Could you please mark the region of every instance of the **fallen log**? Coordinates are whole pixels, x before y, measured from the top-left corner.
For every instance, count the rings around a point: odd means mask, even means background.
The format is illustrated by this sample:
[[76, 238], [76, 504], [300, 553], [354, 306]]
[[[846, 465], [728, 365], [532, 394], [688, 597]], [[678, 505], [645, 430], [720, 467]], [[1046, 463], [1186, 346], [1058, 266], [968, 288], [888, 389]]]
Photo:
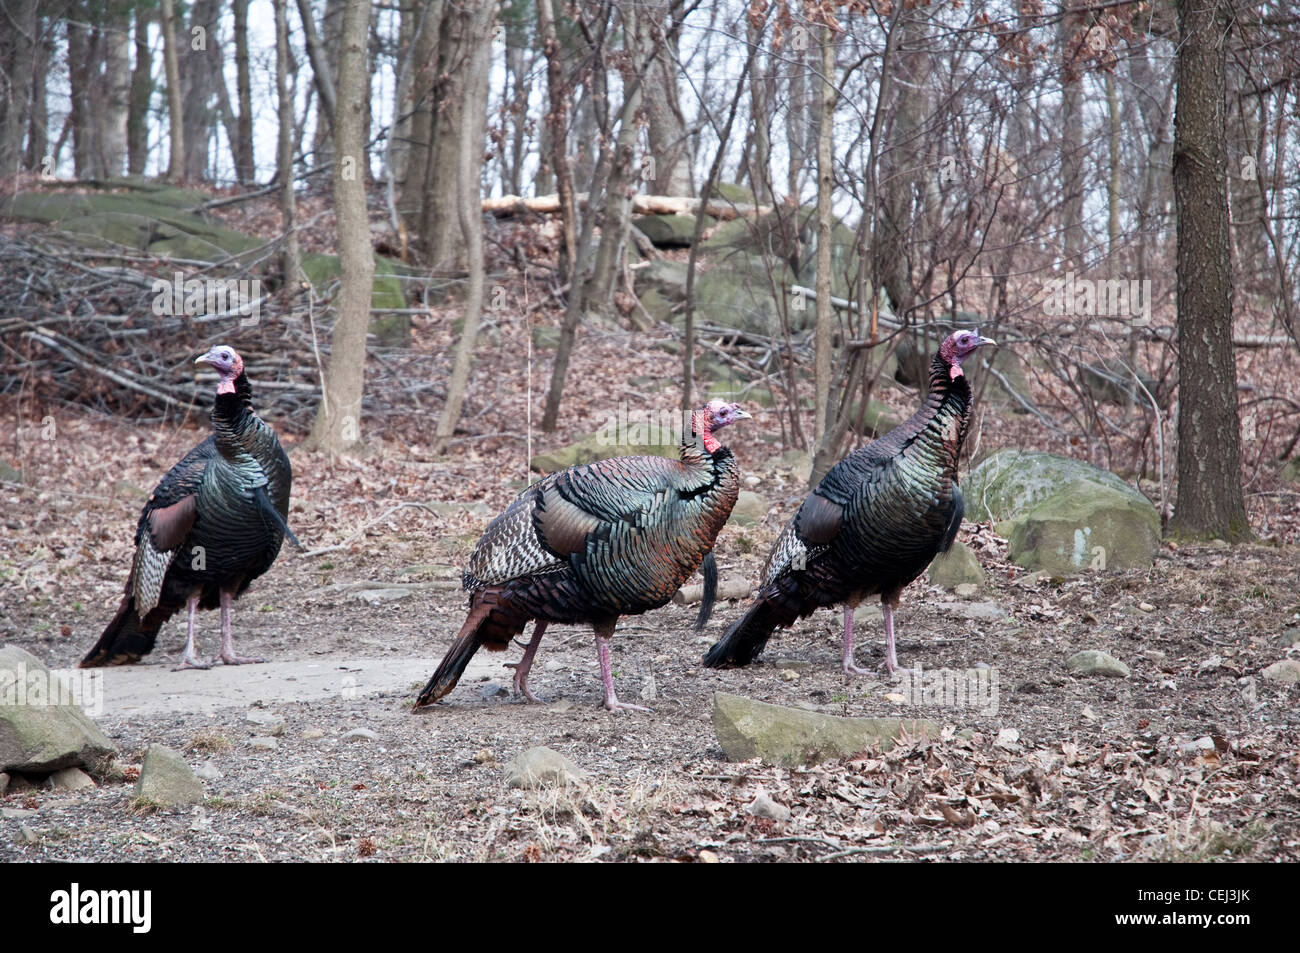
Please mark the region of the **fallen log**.
[[[560, 211], [559, 195], [552, 194], [535, 197], [507, 196], [483, 199], [482, 210], [498, 217], [507, 217], [525, 212], [541, 214], [554, 214]], [[640, 215], [694, 215], [699, 209], [698, 198], [652, 195], [637, 195], [632, 198], [632, 213]], [[711, 200], [706, 205], [706, 213], [719, 220], [728, 220], [740, 217], [753, 217], [771, 213], [772, 206], [735, 203], [719, 200]], [[587, 193], [579, 193], [574, 197], [579, 205], [585, 205]]]

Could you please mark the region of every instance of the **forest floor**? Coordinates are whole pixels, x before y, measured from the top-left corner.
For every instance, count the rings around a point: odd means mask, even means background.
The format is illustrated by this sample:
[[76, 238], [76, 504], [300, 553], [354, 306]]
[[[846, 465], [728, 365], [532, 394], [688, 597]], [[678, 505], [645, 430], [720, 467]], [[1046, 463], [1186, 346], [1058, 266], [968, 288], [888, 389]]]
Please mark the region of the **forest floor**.
[[[1262, 669], [1300, 650], [1300, 516], [1273, 463], [1288, 435], [1279, 424], [1247, 436], [1245, 478], [1256, 545], [1163, 546], [1151, 569], [1043, 579], [1014, 567], [991, 527], [966, 524], [962, 535], [988, 571], [987, 585], [967, 600], [918, 582], [906, 591], [898, 618], [900, 662], [926, 670], [987, 671], [998, 687], [996, 705], [960, 709], [909, 697], [883, 676], [845, 679], [839, 668], [840, 614], [823, 611], [772, 639], [761, 662], [742, 670], [703, 670], [699, 658], [744, 606], [720, 602], [706, 632], [691, 631], [696, 608], [673, 606], [621, 621], [612, 652], [621, 697], [653, 706], [654, 714], [603, 711], [593, 638], [587, 629], [552, 626], [541, 645], [530, 686], [547, 704], [525, 704], [507, 691], [518, 650], [480, 656], [455, 691], [428, 711], [409, 708], [463, 621], [459, 568], [487, 522], [527, 483], [529, 455], [572, 442], [626, 411], [670, 411], [678, 405], [679, 337], [663, 326], [633, 335], [614, 323], [583, 326], [574, 355], [558, 434], [536, 432], [551, 356], [533, 351], [533, 324], [557, 324], [559, 304], [512, 278], [510, 299], [544, 305], [488, 313], [462, 430], [445, 458], [427, 448], [455, 343], [454, 303], [414, 317], [409, 349], [374, 349], [367, 364], [366, 453], [334, 461], [299, 447], [311, 406], [252, 380], [260, 412], [279, 429], [296, 471], [290, 520], [306, 549], [286, 551], [235, 607], [236, 647], [274, 663], [215, 672], [172, 671], [184, 642], [184, 619], [169, 621], [131, 691], [148, 682], [150, 703], [128, 711], [140, 696], [108, 697], [100, 722], [119, 748], [120, 777], [82, 791], [12, 790], [0, 800], [0, 860], [872, 860], [1300, 860], [1300, 687], [1263, 680]], [[69, 392], [46, 371], [31, 373], [0, 401], [0, 460], [21, 472], [0, 469], [0, 644], [21, 645], [55, 668], [74, 666], [112, 615], [123, 590], [140, 506], [162, 473], [209, 432], [202, 411], [159, 419], [92, 376]], [[925, 717], [946, 726], [940, 737], [798, 769], [726, 761], [711, 720], [715, 691], [837, 715]], [[715, 551], [723, 575], [757, 580], [766, 550], [807, 489], [785, 415], [740, 397], [754, 417], [724, 435], [769, 511], [756, 526], [724, 528]], [[203, 804], [158, 812], [136, 802], [131, 781], [151, 743], [175, 748], [208, 776]], [[1031, 417], [978, 402], [966, 456], [1008, 445], [1079, 455], [1088, 449]], [[508, 788], [502, 766], [537, 744], [562, 752], [588, 774], [582, 786], [541, 792]], [[301, 328], [277, 318], [225, 340], [315, 367]], [[1074, 677], [1064, 661], [1082, 649], [1104, 649], [1131, 667], [1127, 678]], [[1252, 388], [1277, 378], [1268, 351], [1243, 351], [1238, 376]], [[859, 629], [858, 664], [882, 661], [881, 623], [866, 617]], [[1035, 376], [1034, 399], [1065, 422], [1070, 394]], [[1100, 463], [1142, 459], [1152, 441], [1114, 439]], [[906, 418], [919, 397], [892, 386], [876, 393]], [[200, 616], [200, 649], [215, 652], [218, 616]], [[751, 811], [761, 793], [790, 811]], [[187, 364], [214, 341], [207, 338], [175, 362]], [[368, 728], [375, 740], [344, 740], [355, 728]], [[273, 732], [273, 751], [250, 744]]]
[[[838, 666], [839, 613], [822, 612], [774, 638], [761, 662], [743, 670], [704, 670], [698, 659], [743, 604], [720, 602], [705, 633], [690, 630], [696, 608], [672, 606], [621, 622], [612, 653], [620, 695], [653, 706], [654, 714], [604, 712], [591, 632], [571, 626], [548, 629], [530, 684], [546, 705], [510, 697], [508, 662], [520, 653], [482, 654], [456, 690], [429, 711], [409, 708], [463, 620], [463, 595], [453, 588], [464, 558], [486, 521], [514, 492], [490, 453], [465, 451], [448, 464], [377, 434], [366, 458], [337, 462], [296, 450], [293, 522], [307, 552], [289, 550], [235, 607], [238, 649], [317, 673], [314, 690], [257, 665], [217, 674], [240, 680], [241, 694], [213, 703], [206, 672], [172, 672], [183, 643], [183, 619], [168, 623], [147, 665], [165, 705], [149, 714], [130, 713], [109, 697], [100, 722], [117, 745], [124, 777], [84, 791], [12, 790], [0, 803], [0, 859], [331, 860], [1098, 860], [1300, 860], [1300, 688], [1262, 680], [1260, 670], [1289, 654], [1300, 629], [1300, 559], [1295, 544], [1164, 547], [1151, 569], [1045, 579], [1018, 571], [989, 527], [967, 525], [962, 533], [988, 571], [988, 586], [966, 601], [919, 582], [906, 591], [899, 619], [901, 662], [930, 672], [991, 666], [998, 690], [996, 711], [911, 703], [886, 677], [845, 679]], [[203, 426], [137, 425], [70, 408], [59, 411], [56, 440], [22, 442], [23, 484], [5, 483], [0, 583], [0, 643], [21, 645], [54, 667], [74, 666], [113, 612], [127, 571], [137, 510], [159, 473], [205, 433]], [[726, 761], [711, 724], [715, 691], [838, 715], [925, 717], [948, 726], [939, 738], [797, 769]], [[751, 430], [732, 432], [733, 446], [771, 510], [761, 524], [724, 529], [716, 551], [723, 575], [756, 579], [765, 551], [802, 494], [802, 482], [760, 438], [762, 414]], [[201, 806], [155, 812], [136, 803], [131, 779], [150, 744], [165, 744], [216, 770]], [[535, 744], [553, 747], [588, 772], [585, 785], [533, 792], [508, 788], [502, 766]], [[1081, 649], [1103, 649], [1131, 666], [1128, 678], [1074, 677], [1063, 663]], [[859, 664], [879, 664], [884, 647], [879, 621], [859, 625]], [[791, 813], [782, 820], [746, 810], [764, 793]], [[218, 615], [200, 618], [200, 650], [216, 650]], [[405, 599], [369, 604], [363, 594], [408, 585]], [[249, 745], [270, 730], [277, 734], [274, 751]], [[343, 740], [355, 728], [369, 728], [377, 740]]]

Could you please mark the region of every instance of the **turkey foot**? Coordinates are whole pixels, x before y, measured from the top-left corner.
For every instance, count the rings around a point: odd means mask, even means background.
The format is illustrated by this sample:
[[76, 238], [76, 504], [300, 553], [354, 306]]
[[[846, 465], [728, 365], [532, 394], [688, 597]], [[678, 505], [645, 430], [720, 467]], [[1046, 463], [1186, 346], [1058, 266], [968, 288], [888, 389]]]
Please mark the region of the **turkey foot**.
[[546, 628], [548, 623], [541, 621], [537, 621], [534, 626], [533, 637], [526, 647], [522, 659], [516, 663], [506, 663], [506, 667], [514, 669], [513, 686], [516, 693], [521, 694], [530, 702], [544, 704], [542, 700], [533, 694], [527, 686], [527, 679], [540, 639]]
[[614, 627], [610, 626], [608, 635], [602, 635], [599, 629], [596, 634], [596, 638], [601, 675], [604, 688], [604, 708], [611, 711], [626, 710], [654, 713], [652, 709], [619, 701], [614, 688], [609, 653], [609, 639]]

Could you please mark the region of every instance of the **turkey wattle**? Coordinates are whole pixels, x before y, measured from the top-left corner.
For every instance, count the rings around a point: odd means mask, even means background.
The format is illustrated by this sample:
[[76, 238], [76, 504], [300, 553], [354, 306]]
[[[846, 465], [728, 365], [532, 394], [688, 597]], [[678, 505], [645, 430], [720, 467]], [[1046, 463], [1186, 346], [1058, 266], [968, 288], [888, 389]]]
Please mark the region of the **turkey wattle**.
[[514, 688], [535, 702], [526, 680], [540, 639], [549, 623], [586, 623], [594, 627], [606, 709], [645, 709], [617, 700], [609, 660], [609, 642], [619, 616], [640, 613], [663, 606], [708, 556], [738, 497], [738, 467], [732, 452], [716, 440], [715, 431], [749, 415], [736, 405], [715, 400], [693, 414], [677, 460], [651, 456], [618, 457], [560, 471], [529, 487], [492, 521], [472, 553], [462, 581], [470, 594], [468, 617], [446, 656], [416, 701], [416, 708], [431, 704], [451, 691], [479, 646], [503, 651], [531, 620], [536, 620], [533, 635], [515, 669]]
[[840, 460], [808, 496], [776, 541], [765, 565], [761, 588], [747, 613], [733, 624], [703, 659], [707, 667], [743, 666], [757, 658], [774, 629], [787, 627], [819, 608], [844, 604], [842, 664], [845, 674], [870, 674], [853, 663], [853, 609], [866, 597], [879, 594], [882, 603], [887, 649], [885, 666], [891, 674], [897, 669], [893, 618], [902, 590], [922, 573], [937, 554], [950, 548], [962, 521], [963, 507], [956, 466], [969, 421], [972, 397], [961, 363], [981, 346], [996, 343], [971, 331], [960, 331], [946, 338], [932, 360], [929, 392], [919, 410], [910, 419], [886, 435]]
[[234, 651], [230, 614], [232, 601], [273, 564], [286, 534], [298, 544], [287, 524], [292, 476], [290, 463], [272, 428], [259, 418], [251, 407], [251, 390], [241, 357], [229, 346], [216, 346], [194, 362], [210, 364], [220, 375], [211, 418], [214, 433], [189, 453], [164, 476], [146, 503], [137, 526], [135, 556], [119, 610], [79, 666], [83, 668], [133, 663], [152, 650], [161, 625], [182, 608], [188, 609], [187, 640], [180, 668], [209, 668], [195, 653], [195, 618], [198, 609], [221, 608], [222, 642], [219, 658], [228, 665], [265, 661], [238, 656]]

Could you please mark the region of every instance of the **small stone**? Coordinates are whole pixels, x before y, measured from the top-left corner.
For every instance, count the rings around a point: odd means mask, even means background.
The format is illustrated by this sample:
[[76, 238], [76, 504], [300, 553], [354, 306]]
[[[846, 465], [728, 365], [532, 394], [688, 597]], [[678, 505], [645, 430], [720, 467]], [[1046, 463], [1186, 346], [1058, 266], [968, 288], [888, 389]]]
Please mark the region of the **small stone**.
[[1072, 674], [1080, 676], [1095, 675], [1111, 677], [1128, 677], [1130, 673], [1128, 666], [1107, 653], [1097, 650], [1086, 650], [1073, 654], [1066, 662], [1067, 668]]
[[283, 717], [275, 712], [259, 709], [251, 709], [246, 714], [244, 720], [263, 729], [263, 735], [277, 737], [282, 734], [285, 728], [285, 721]]
[[319, 740], [325, 736], [325, 732], [319, 728], [308, 728], [302, 732], [301, 737], [305, 740]]
[[195, 776], [204, 781], [217, 781], [225, 775], [209, 761], [199, 765], [194, 768], [194, 772]]
[[978, 593], [980, 587], [976, 584], [972, 583], [960, 583], [954, 589], [954, 593], [958, 596], [964, 598], [970, 598], [974, 596]]
[[551, 711], [557, 713], [564, 713], [570, 711], [573, 707], [572, 701], [568, 699], [560, 699], [549, 706]]
[[1300, 641], [1300, 626], [1292, 626], [1282, 631], [1279, 638], [1282, 645], [1288, 647], [1295, 645]]
[[896, 704], [902, 704], [906, 702], [906, 696], [900, 693], [892, 692], [884, 696], [886, 700]]
[[360, 727], [347, 732], [342, 736], [342, 740], [346, 742], [375, 742], [379, 741], [379, 735], [372, 730], [364, 727]]
[[186, 806], [200, 802], [204, 796], [204, 787], [178, 752], [154, 743], [147, 751], [135, 789], [135, 795], [164, 807]]
[[278, 741], [275, 737], [267, 736], [258, 736], [249, 739], [249, 746], [254, 750], [262, 750], [273, 751], [278, 749]]
[[1020, 737], [1018, 730], [1013, 728], [1005, 728], [1000, 730], [994, 742], [994, 746], [1009, 751], [1014, 751], [1018, 745]]
[[1089, 721], [1093, 721], [1097, 720], [1097, 716], [1090, 706], [1085, 704], [1081, 711], [1081, 716]]
[[657, 698], [657, 688], [655, 678], [653, 674], [648, 674], [645, 679], [640, 694], [641, 701], [654, 702]]
[[27, 845], [33, 845], [39, 842], [38, 836], [26, 825], [24, 824], [19, 826], [19, 830], [15, 837], [15, 841], [20, 844]]
[[719, 863], [720, 861], [718, 856], [715, 852], [705, 849], [707, 850], [700, 850], [697, 855], [697, 860], [702, 863]]
[[1212, 751], [1216, 748], [1213, 739], [1209, 736], [1204, 736], [1189, 743], [1182, 745], [1181, 749], [1184, 753], [1191, 754], [1196, 754], [1205, 751]]
[[77, 767], [70, 767], [55, 772], [49, 777], [53, 788], [59, 790], [78, 790], [95, 787], [95, 783], [91, 777]]
[[528, 749], [514, 757], [505, 767], [505, 775], [508, 786], [515, 788], [538, 788], [550, 785], [566, 786], [583, 782], [587, 776], [585, 772], [565, 756], [545, 746], [537, 746]]
[[1156, 606], [1144, 601], [1139, 603], [1138, 608], [1142, 611], [1148, 613], [1156, 611]]
[[511, 690], [504, 685], [496, 682], [488, 682], [480, 687], [479, 693], [482, 700], [490, 700], [496, 697], [509, 696]]
[[945, 603], [937, 605], [937, 609], [947, 615], [974, 621], [993, 621], [1004, 618], [1008, 615], [1006, 610], [992, 602], [971, 602], [969, 603]]
[[406, 588], [385, 588], [381, 589], [363, 589], [347, 593], [345, 599], [353, 601], [363, 601], [372, 606], [398, 601], [409, 597], [414, 594], [415, 590]]
[[1260, 674], [1264, 680], [1281, 684], [1295, 684], [1300, 682], [1300, 660], [1292, 659], [1286, 659], [1267, 666]]
[[783, 822], [789, 820], [791, 813], [789, 808], [773, 800], [761, 789], [754, 800], [745, 808], [746, 812], [753, 816]]
[[780, 669], [780, 678], [784, 681], [790, 683], [798, 681], [800, 677], [798, 673], [792, 669]]
[[929, 567], [928, 578], [931, 584], [952, 590], [959, 585], [972, 585], [977, 588], [986, 582], [986, 574], [974, 552], [962, 542], [955, 542], [948, 551], [937, 556]]
[[0, 817], [7, 819], [18, 819], [35, 816], [38, 812], [32, 809], [10, 808], [0, 809]]
[[1167, 660], [1167, 654], [1161, 650], [1153, 649], [1146, 649], [1142, 653], [1143, 657], [1153, 662], [1158, 666], [1163, 665]]
[[855, 610], [853, 615], [855, 627], [864, 623], [871, 624], [880, 624], [883, 620], [883, 610], [879, 604], [874, 602], [860, 606]]
[[491, 763], [495, 760], [493, 753], [489, 748], [480, 748], [475, 754], [473, 759], [476, 763], [483, 764]]

